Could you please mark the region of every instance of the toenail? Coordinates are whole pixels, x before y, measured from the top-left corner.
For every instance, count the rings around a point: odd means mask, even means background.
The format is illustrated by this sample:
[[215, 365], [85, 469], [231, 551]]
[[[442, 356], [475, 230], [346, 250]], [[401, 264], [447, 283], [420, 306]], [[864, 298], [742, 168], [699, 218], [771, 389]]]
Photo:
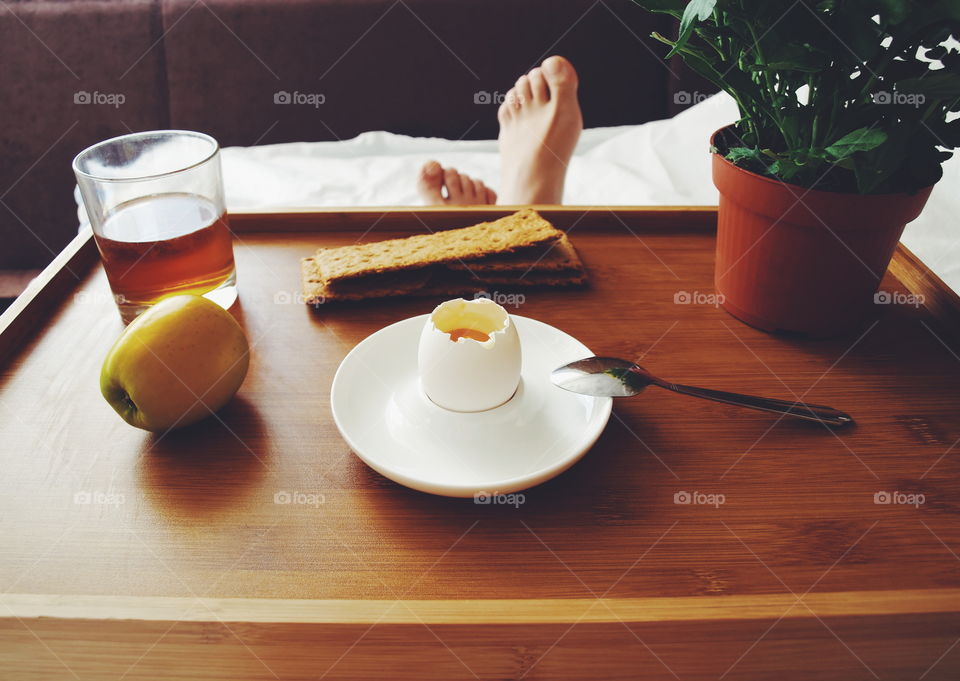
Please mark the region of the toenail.
[[542, 65], [543, 69], [554, 74], [558, 74], [561, 69], [560, 65], [561, 63], [560, 59], [555, 57], [550, 57], [545, 60]]

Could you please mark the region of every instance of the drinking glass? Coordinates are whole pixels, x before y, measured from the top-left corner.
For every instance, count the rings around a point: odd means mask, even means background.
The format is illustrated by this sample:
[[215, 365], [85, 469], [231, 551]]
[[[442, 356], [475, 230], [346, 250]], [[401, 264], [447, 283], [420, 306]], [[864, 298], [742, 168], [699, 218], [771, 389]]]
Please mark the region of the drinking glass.
[[227, 309], [236, 299], [236, 276], [231, 232], [226, 214], [218, 143], [214, 138], [198, 132], [167, 130], [128, 134], [95, 144], [75, 156], [73, 167], [84, 204], [115, 300], [125, 324], [162, 298], [178, 294], [203, 294]]

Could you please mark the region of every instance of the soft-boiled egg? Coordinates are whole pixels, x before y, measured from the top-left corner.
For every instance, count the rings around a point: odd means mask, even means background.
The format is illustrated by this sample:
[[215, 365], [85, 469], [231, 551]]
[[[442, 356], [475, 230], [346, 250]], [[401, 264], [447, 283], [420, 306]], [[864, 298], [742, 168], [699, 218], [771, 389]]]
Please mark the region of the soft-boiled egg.
[[456, 411], [470, 412], [487, 410], [503, 404], [513, 396], [519, 384], [521, 365], [521, 348], [517, 330], [505, 309], [490, 299], [480, 298], [473, 300], [458, 298], [438, 305], [427, 320], [420, 338], [418, 357], [421, 386], [428, 397], [439, 406]]

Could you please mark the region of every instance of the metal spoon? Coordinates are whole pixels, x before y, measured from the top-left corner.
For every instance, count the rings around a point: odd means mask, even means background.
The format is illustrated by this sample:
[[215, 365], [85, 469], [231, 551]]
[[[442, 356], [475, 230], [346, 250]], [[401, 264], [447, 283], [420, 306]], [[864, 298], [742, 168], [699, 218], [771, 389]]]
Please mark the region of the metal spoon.
[[827, 406], [810, 404], [798, 401], [793, 402], [701, 388], [667, 382], [653, 375], [641, 366], [623, 359], [604, 357], [591, 357], [570, 363], [551, 372], [551, 380], [557, 386], [569, 391], [594, 396], [627, 397], [636, 395], [649, 385], [653, 385], [682, 394], [747, 408], [786, 415], [842, 427], [855, 421], [847, 414]]

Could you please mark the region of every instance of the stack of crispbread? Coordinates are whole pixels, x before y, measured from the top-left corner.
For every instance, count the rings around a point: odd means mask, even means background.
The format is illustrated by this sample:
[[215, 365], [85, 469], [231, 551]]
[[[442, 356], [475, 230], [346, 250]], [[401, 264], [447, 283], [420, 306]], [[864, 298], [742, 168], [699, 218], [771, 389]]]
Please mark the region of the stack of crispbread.
[[524, 210], [497, 220], [463, 228], [345, 247], [320, 249], [313, 256], [302, 259], [302, 284], [307, 304], [406, 295], [458, 295], [494, 286], [510, 289], [537, 286], [570, 286], [584, 284], [586, 273], [576, 251], [564, 232], [557, 229], [533, 210]]

